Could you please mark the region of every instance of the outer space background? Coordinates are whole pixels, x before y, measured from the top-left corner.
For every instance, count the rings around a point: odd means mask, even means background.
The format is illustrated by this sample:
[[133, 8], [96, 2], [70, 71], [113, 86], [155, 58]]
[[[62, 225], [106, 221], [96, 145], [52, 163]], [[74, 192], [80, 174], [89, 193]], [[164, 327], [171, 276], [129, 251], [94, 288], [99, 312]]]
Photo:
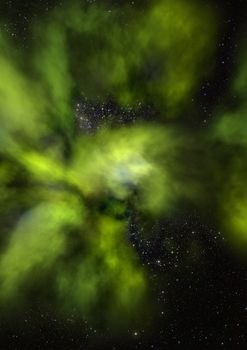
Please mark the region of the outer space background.
[[245, 107], [247, 100], [247, 2], [238, 0], [232, 1], [110, 1], [0, 0], [0, 7], [0, 165], [1, 194], [0, 205], [1, 239], [0, 274], [0, 349], [127, 349], [247, 349], [247, 194], [246, 189], [247, 111]]

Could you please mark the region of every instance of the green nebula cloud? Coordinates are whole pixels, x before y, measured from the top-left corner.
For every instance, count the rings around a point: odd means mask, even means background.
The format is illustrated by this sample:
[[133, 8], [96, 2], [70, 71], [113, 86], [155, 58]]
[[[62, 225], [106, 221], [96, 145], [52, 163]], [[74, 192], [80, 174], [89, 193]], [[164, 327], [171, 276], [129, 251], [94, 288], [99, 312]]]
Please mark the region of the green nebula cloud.
[[[87, 194], [95, 195], [101, 193], [102, 196], [106, 190], [119, 199], [124, 199], [131, 195], [134, 186], [139, 190], [137, 202], [139, 209], [146, 210], [152, 213], [156, 213], [165, 212], [172, 204], [175, 198], [181, 194], [182, 190], [181, 180], [174, 173], [184, 166], [179, 166], [177, 159], [183, 148], [183, 144], [185, 141], [181, 135], [173, 129], [142, 124], [130, 127], [123, 127], [118, 130], [104, 130], [93, 136], [80, 136], [74, 146], [74, 153], [67, 174], [68, 181]], [[81, 171], [81, 165], [83, 162], [83, 171]]]
[[75, 201], [75, 198], [66, 193], [63, 197], [60, 192], [59, 196], [53, 195], [49, 202], [42, 202], [25, 213], [20, 219], [12, 233], [7, 244], [8, 248], [1, 258], [1, 277], [3, 282], [1, 288], [1, 298], [6, 299], [16, 297], [22, 297], [23, 290], [22, 289], [26, 279], [32, 278], [31, 274], [37, 271], [40, 278], [54, 263], [64, 252], [66, 248], [66, 231], [70, 231], [70, 226], [80, 226], [83, 219], [83, 211], [80, 204]]
[[[164, 0], [155, 2], [142, 10], [123, 6], [110, 11], [103, 4], [90, 6], [85, 9], [76, 2], [72, 2], [67, 8], [57, 12], [49, 19], [44, 33], [43, 25], [39, 27], [36, 34], [39, 39], [36, 55], [36, 64], [40, 75], [45, 81], [48, 91], [52, 91], [52, 104], [55, 114], [60, 116], [64, 123], [68, 122], [70, 113], [68, 101], [74, 84], [80, 92], [93, 99], [97, 96], [102, 99], [111, 98], [123, 106], [130, 105], [137, 108], [140, 102], [152, 104], [165, 118], [177, 116], [193, 95], [197, 86], [210, 68], [209, 59], [212, 55], [215, 46], [216, 20], [215, 16], [208, 8], [198, 5], [194, 2]], [[44, 44], [40, 50], [40, 42]]]
[[199, 191], [191, 175], [189, 150], [194, 147], [188, 133], [182, 134], [177, 126], [139, 123], [115, 129], [106, 124], [94, 134], [79, 133], [76, 129], [74, 104], [81, 96], [86, 96], [92, 101], [112, 101], [122, 108], [130, 105], [138, 110], [139, 103], [150, 104], [165, 118], [179, 116], [203, 78], [214, 47], [215, 30], [215, 18], [207, 9], [198, 5], [194, 2], [168, 1], [153, 2], [142, 11], [125, 7], [111, 11], [102, 5], [82, 6], [75, 2], [34, 24], [29, 49], [18, 49], [1, 34], [0, 41], [0, 115], [1, 119], [0, 142], [0, 210], [2, 221], [0, 264], [0, 302], [2, 308], [28, 303], [29, 297], [38, 292], [41, 297], [49, 291], [49, 298], [64, 312], [74, 307], [83, 315], [92, 315], [96, 306], [103, 303], [105, 322], [132, 317], [139, 314], [148, 291], [146, 274], [127, 236], [128, 217], [126, 213], [130, 203], [135, 209], [149, 216], [166, 215], [176, 207], [181, 198], [195, 199]]
[[246, 82], [247, 67], [246, 62], [246, 49], [242, 49], [241, 54], [237, 62], [237, 71], [234, 78], [231, 94], [237, 102], [233, 108], [229, 111], [225, 111], [226, 108], [221, 112], [218, 120], [213, 126], [213, 138], [221, 148], [220, 161], [221, 167], [221, 191], [218, 198], [220, 210], [221, 224], [225, 231], [229, 233], [229, 237], [236, 246], [245, 252], [247, 241], [247, 211], [246, 173], [247, 169], [246, 165], [247, 155], [247, 105]]

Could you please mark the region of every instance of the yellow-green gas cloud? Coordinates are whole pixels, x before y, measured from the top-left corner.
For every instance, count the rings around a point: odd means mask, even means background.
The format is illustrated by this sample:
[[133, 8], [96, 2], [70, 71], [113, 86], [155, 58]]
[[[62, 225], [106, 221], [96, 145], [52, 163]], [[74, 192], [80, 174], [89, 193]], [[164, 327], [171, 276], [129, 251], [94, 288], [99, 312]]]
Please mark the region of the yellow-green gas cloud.
[[[194, 178], [199, 172], [191, 167], [190, 154], [200, 140], [191, 140], [190, 132], [182, 132], [177, 124], [139, 123], [114, 129], [110, 123], [102, 124], [102, 128], [90, 134], [77, 132], [74, 105], [84, 95], [93, 103], [100, 101], [112, 101], [120, 108], [130, 107], [138, 112], [139, 104], [152, 106], [159, 119], [165, 121], [175, 117], [179, 119], [195, 94], [197, 88], [212, 64], [210, 60], [214, 51], [216, 33], [215, 16], [203, 4], [191, 1], [166, 0], [152, 2], [142, 10], [123, 7], [110, 11], [105, 4], [84, 6], [75, 0], [32, 26], [29, 48], [18, 48], [1, 34], [0, 41], [0, 114], [1, 121], [0, 138], [0, 210], [2, 227], [0, 261], [0, 305], [5, 308], [12, 305], [27, 303], [29, 296], [39, 290], [40, 294], [49, 287], [49, 297], [64, 312], [74, 307], [83, 315], [93, 315], [94, 308], [104, 299], [106, 320], [115, 320], [119, 314], [123, 319], [137, 314], [148, 293], [146, 272], [128, 239], [128, 205], [150, 217], [170, 214], [181, 199], [196, 200], [201, 187], [200, 180]], [[103, 203], [108, 208], [104, 212], [101, 208]], [[233, 222], [241, 222], [242, 215]]]
[[[111, 97], [121, 105], [137, 107], [140, 102], [151, 103], [164, 118], [170, 118], [178, 115], [191, 98], [198, 84], [213, 67], [209, 60], [215, 48], [216, 17], [208, 8], [200, 6], [194, 2], [186, 2], [179, 0], [164, 0], [155, 2], [142, 10], [124, 6], [118, 10], [109, 10], [103, 5], [92, 5], [85, 10], [77, 3], [72, 3], [65, 9], [57, 12], [48, 22], [44, 32], [43, 25], [36, 30], [38, 40], [35, 60], [38, 71], [52, 95], [52, 101], [58, 109], [52, 111], [61, 117], [60, 123], [68, 123], [70, 112], [68, 103], [73, 85], [76, 84], [77, 89], [93, 99], [97, 96], [103, 99]], [[40, 42], [45, 44], [40, 49]]]
[[246, 181], [247, 165], [246, 167], [247, 153], [247, 140], [246, 136], [247, 128], [247, 104], [246, 81], [247, 68], [246, 63], [246, 49], [243, 47], [237, 61], [237, 66], [231, 90], [231, 96], [235, 101], [235, 105], [230, 111], [226, 111], [226, 108], [222, 108], [223, 111], [218, 112], [219, 118], [212, 128], [213, 132], [213, 138], [220, 146], [222, 150], [220, 157], [221, 165], [221, 175], [218, 174], [221, 180], [221, 189], [218, 198], [220, 221], [223, 228], [229, 235], [233, 243], [245, 253], [247, 241], [247, 209], [246, 205], [247, 201]]

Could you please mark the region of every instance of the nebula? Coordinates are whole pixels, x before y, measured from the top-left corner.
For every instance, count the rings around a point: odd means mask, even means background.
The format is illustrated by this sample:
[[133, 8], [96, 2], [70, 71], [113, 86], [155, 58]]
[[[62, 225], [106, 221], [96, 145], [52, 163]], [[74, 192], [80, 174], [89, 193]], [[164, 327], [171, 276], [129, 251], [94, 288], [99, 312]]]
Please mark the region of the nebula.
[[[195, 110], [192, 102], [200, 84], [211, 71], [217, 37], [217, 16], [201, 3], [193, 1], [166, 0], [151, 2], [140, 11], [123, 6], [110, 12], [105, 4], [83, 5], [74, 1], [33, 23], [30, 29], [30, 46], [22, 50], [2, 34], [0, 38], [0, 113], [1, 119], [0, 142], [0, 212], [2, 229], [0, 263], [0, 308], [7, 313], [12, 309], [28, 304], [34, 295], [45, 303], [47, 297], [63, 314], [74, 307], [80, 315], [95, 318], [95, 309], [100, 305], [105, 322], [114, 324], [121, 314], [122, 322], [136, 317], [143, 318], [142, 307], [150, 303], [147, 273], [128, 236], [130, 212], [148, 218], [165, 218], [179, 210], [182, 205], [193, 205], [200, 208], [211, 202], [219, 225], [230, 232], [235, 242], [247, 241], [246, 226], [246, 210], [247, 196], [245, 187], [246, 155], [245, 113], [246, 67], [242, 64], [232, 92], [240, 97], [234, 110], [215, 109], [216, 117], [209, 128], [199, 132], [184, 128], [184, 123], [194, 118]], [[134, 124], [115, 127], [113, 120], [106, 117], [99, 127], [91, 133], [76, 128], [76, 103], [86, 96], [92, 105], [109, 101], [122, 110], [132, 108], [138, 117]], [[151, 107], [157, 119], [148, 121], [141, 106]], [[215, 149], [213, 156], [207, 149]], [[224, 169], [227, 164], [227, 176]]]

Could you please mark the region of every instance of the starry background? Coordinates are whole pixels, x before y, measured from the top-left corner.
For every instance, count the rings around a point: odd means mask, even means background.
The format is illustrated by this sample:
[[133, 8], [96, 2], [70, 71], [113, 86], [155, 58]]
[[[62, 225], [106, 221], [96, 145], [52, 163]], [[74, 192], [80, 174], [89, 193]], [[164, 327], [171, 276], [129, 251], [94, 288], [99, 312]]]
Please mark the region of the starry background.
[[[138, 253], [142, 264], [148, 270], [148, 280], [151, 286], [151, 297], [154, 302], [150, 323], [145, 326], [137, 324], [127, 330], [123, 336], [119, 337], [108, 327], [102, 330], [85, 319], [78, 320], [72, 310], [67, 319], [59, 320], [52, 305], [44, 307], [36, 300], [10, 322], [2, 318], [0, 322], [1, 349], [151, 349], [171, 349], [175, 348], [190, 349], [245, 349], [247, 345], [247, 267], [226, 244], [227, 237], [218, 228], [214, 221], [213, 208], [207, 208], [203, 211], [183, 206], [175, 217], [147, 222], [132, 212], [128, 230], [130, 242]], [[209, 78], [202, 83], [196, 97], [190, 102], [196, 106], [198, 117], [188, 122], [185, 127], [198, 130], [207, 128], [214, 117], [213, 110], [222, 100], [222, 96], [227, 95], [238, 50], [239, 37], [243, 34], [247, 11], [245, 1], [218, 1], [205, 1], [207, 6], [220, 12], [220, 32], [217, 41], [217, 50], [215, 67]], [[34, 1], [20, 0], [6, 1], [2, 0], [0, 6], [0, 15], [7, 23], [1, 29], [21, 48], [28, 49], [30, 37], [29, 28], [31, 21], [41, 18], [47, 13], [63, 6], [63, 1]], [[75, 101], [76, 127], [91, 133], [100, 127], [105, 118], [113, 118], [116, 125], [133, 124], [140, 118], [150, 121], [155, 120], [156, 116], [151, 107], [140, 107], [138, 116], [133, 109], [122, 109], [112, 102], [98, 103], [93, 104], [85, 98]], [[150, 228], [150, 237], [141, 236], [142, 230], [146, 229], [145, 224]], [[118, 6], [119, 1], [108, 1], [109, 8], [114, 8]], [[129, 6], [141, 6], [139, 1], [129, 2]]]

